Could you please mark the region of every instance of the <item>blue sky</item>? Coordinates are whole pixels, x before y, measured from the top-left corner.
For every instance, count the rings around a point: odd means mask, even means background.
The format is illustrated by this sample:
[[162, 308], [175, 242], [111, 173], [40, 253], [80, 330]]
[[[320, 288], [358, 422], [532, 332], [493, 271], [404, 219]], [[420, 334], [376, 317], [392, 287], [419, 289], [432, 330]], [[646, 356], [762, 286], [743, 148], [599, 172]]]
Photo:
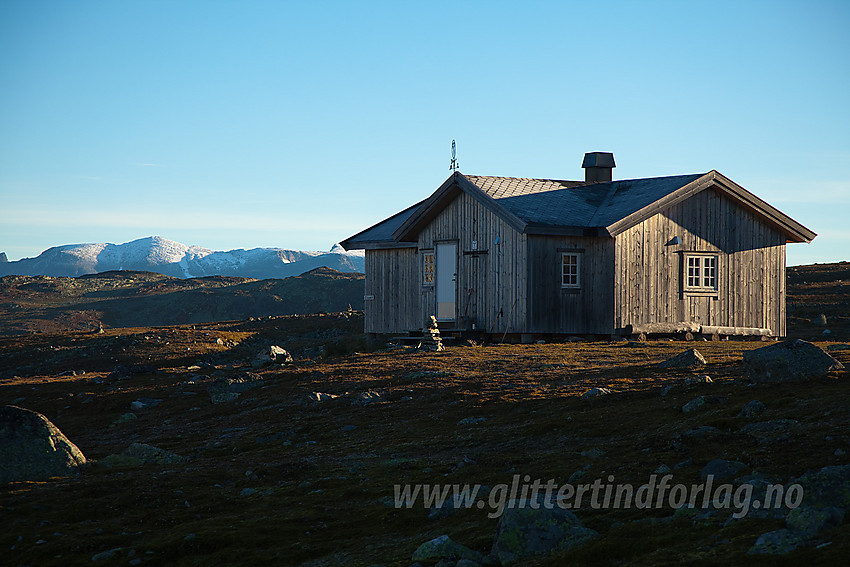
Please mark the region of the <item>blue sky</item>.
[[580, 162], [585, 151], [613, 151], [619, 179], [718, 170], [820, 234], [812, 244], [788, 246], [789, 264], [850, 260], [850, 1], [560, 2], [377, 2], [0, 0], [0, 247], [12, 260], [35, 255], [53, 245], [83, 242], [123, 242], [153, 234], [214, 249], [268, 247], [323, 249], [430, 194], [448, 175], [451, 139], [456, 139], [462, 173], [581, 180]]

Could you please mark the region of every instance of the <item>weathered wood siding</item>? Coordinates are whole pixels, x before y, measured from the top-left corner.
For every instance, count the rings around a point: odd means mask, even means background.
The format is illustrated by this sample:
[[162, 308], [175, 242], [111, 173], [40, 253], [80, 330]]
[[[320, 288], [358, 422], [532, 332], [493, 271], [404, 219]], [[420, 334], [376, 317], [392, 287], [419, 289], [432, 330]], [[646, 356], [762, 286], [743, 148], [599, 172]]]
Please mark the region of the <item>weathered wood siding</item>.
[[[539, 333], [612, 334], [613, 330], [614, 238], [530, 236], [528, 240], [529, 258], [528, 270], [529, 288], [529, 319], [528, 332]], [[562, 252], [580, 252], [580, 277], [581, 287], [577, 289], [562, 288]]]
[[365, 333], [396, 333], [421, 328], [418, 261], [419, 256], [415, 248], [365, 250]]
[[[774, 335], [785, 336], [785, 235], [720, 193], [708, 189], [616, 236], [615, 245], [614, 324], [618, 330], [632, 324], [694, 322], [702, 325], [769, 328]], [[715, 296], [684, 293], [683, 266], [685, 252], [716, 252], [718, 256], [718, 292]], [[675, 236], [680, 236], [681, 245], [668, 244]]]
[[[437, 241], [456, 241], [458, 250], [457, 269], [457, 316], [470, 318], [478, 329], [493, 333], [524, 332], [527, 317], [526, 236], [516, 231], [479, 202], [465, 193], [459, 192], [458, 196], [419, 233], [418, 245], [420, 251], [433, 250]], [[420, 299], [420, 321], [416, 328], [421, 328], [435, 312], [434, 287], [422, 285], [422, 266], [418, 265]], [[477, 242], [477, 250], [473, 250], [473, 241]]]

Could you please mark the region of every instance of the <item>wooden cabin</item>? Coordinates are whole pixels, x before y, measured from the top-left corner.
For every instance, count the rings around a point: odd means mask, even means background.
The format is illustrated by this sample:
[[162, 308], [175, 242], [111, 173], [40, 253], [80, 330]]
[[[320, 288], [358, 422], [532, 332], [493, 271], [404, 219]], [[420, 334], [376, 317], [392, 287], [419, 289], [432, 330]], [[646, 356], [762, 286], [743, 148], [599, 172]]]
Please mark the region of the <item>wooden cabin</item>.
[[596, 335], [691, 332], [712, 335], [740, 334], [778, 336], [786, 335], [785, 243], [810, 242], [816, 234], [716, 171], [700, 174], [613, 181], [614, 158], [611, 153], [595, 152], [584, 155], [585, 182], [467, 175], [455, 171], [430, 197], [341, 242], [346, 249], [365, 249], [365, 331], [369, 333], [403, 333], [424, 328], [434, 314], [443, 329], [461, 329], [528, 339], [561, 335]]

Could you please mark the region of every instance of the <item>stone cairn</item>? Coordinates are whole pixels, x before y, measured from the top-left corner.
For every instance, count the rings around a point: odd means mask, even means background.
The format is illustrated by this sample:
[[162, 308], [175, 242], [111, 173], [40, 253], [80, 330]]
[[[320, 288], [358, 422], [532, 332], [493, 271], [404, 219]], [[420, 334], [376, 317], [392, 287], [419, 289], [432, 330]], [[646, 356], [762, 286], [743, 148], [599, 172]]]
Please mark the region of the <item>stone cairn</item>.
[[443, 350], [442, 340], [441, 339], [440, 334], [435, 316], [430, 316], [431, 322], [428, 328], [424, 331], [422, 340], [419, 346], [419, 350], [435, 351], [439, 351]]

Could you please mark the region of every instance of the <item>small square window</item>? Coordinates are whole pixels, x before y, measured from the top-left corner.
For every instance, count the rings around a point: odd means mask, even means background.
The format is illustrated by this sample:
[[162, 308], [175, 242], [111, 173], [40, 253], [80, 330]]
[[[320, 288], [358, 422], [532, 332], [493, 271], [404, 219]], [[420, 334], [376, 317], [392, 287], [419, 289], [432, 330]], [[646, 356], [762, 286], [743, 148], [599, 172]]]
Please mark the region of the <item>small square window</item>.
[[581, 288], [581, 283], [580, 269], [581, 261], [581, 253], [562, 253], [562, 279], [561, 284], [562, 288]]
[[422, 254], [423, 262], [423, 285], [434, 285], [434, 252], [426, 252]]
[[718, 291], [718, 255], [696, 254], [691, 255], [686, 255], [685, 268], [686, 271], [684, 276], [686, 289], [693, 291]]

